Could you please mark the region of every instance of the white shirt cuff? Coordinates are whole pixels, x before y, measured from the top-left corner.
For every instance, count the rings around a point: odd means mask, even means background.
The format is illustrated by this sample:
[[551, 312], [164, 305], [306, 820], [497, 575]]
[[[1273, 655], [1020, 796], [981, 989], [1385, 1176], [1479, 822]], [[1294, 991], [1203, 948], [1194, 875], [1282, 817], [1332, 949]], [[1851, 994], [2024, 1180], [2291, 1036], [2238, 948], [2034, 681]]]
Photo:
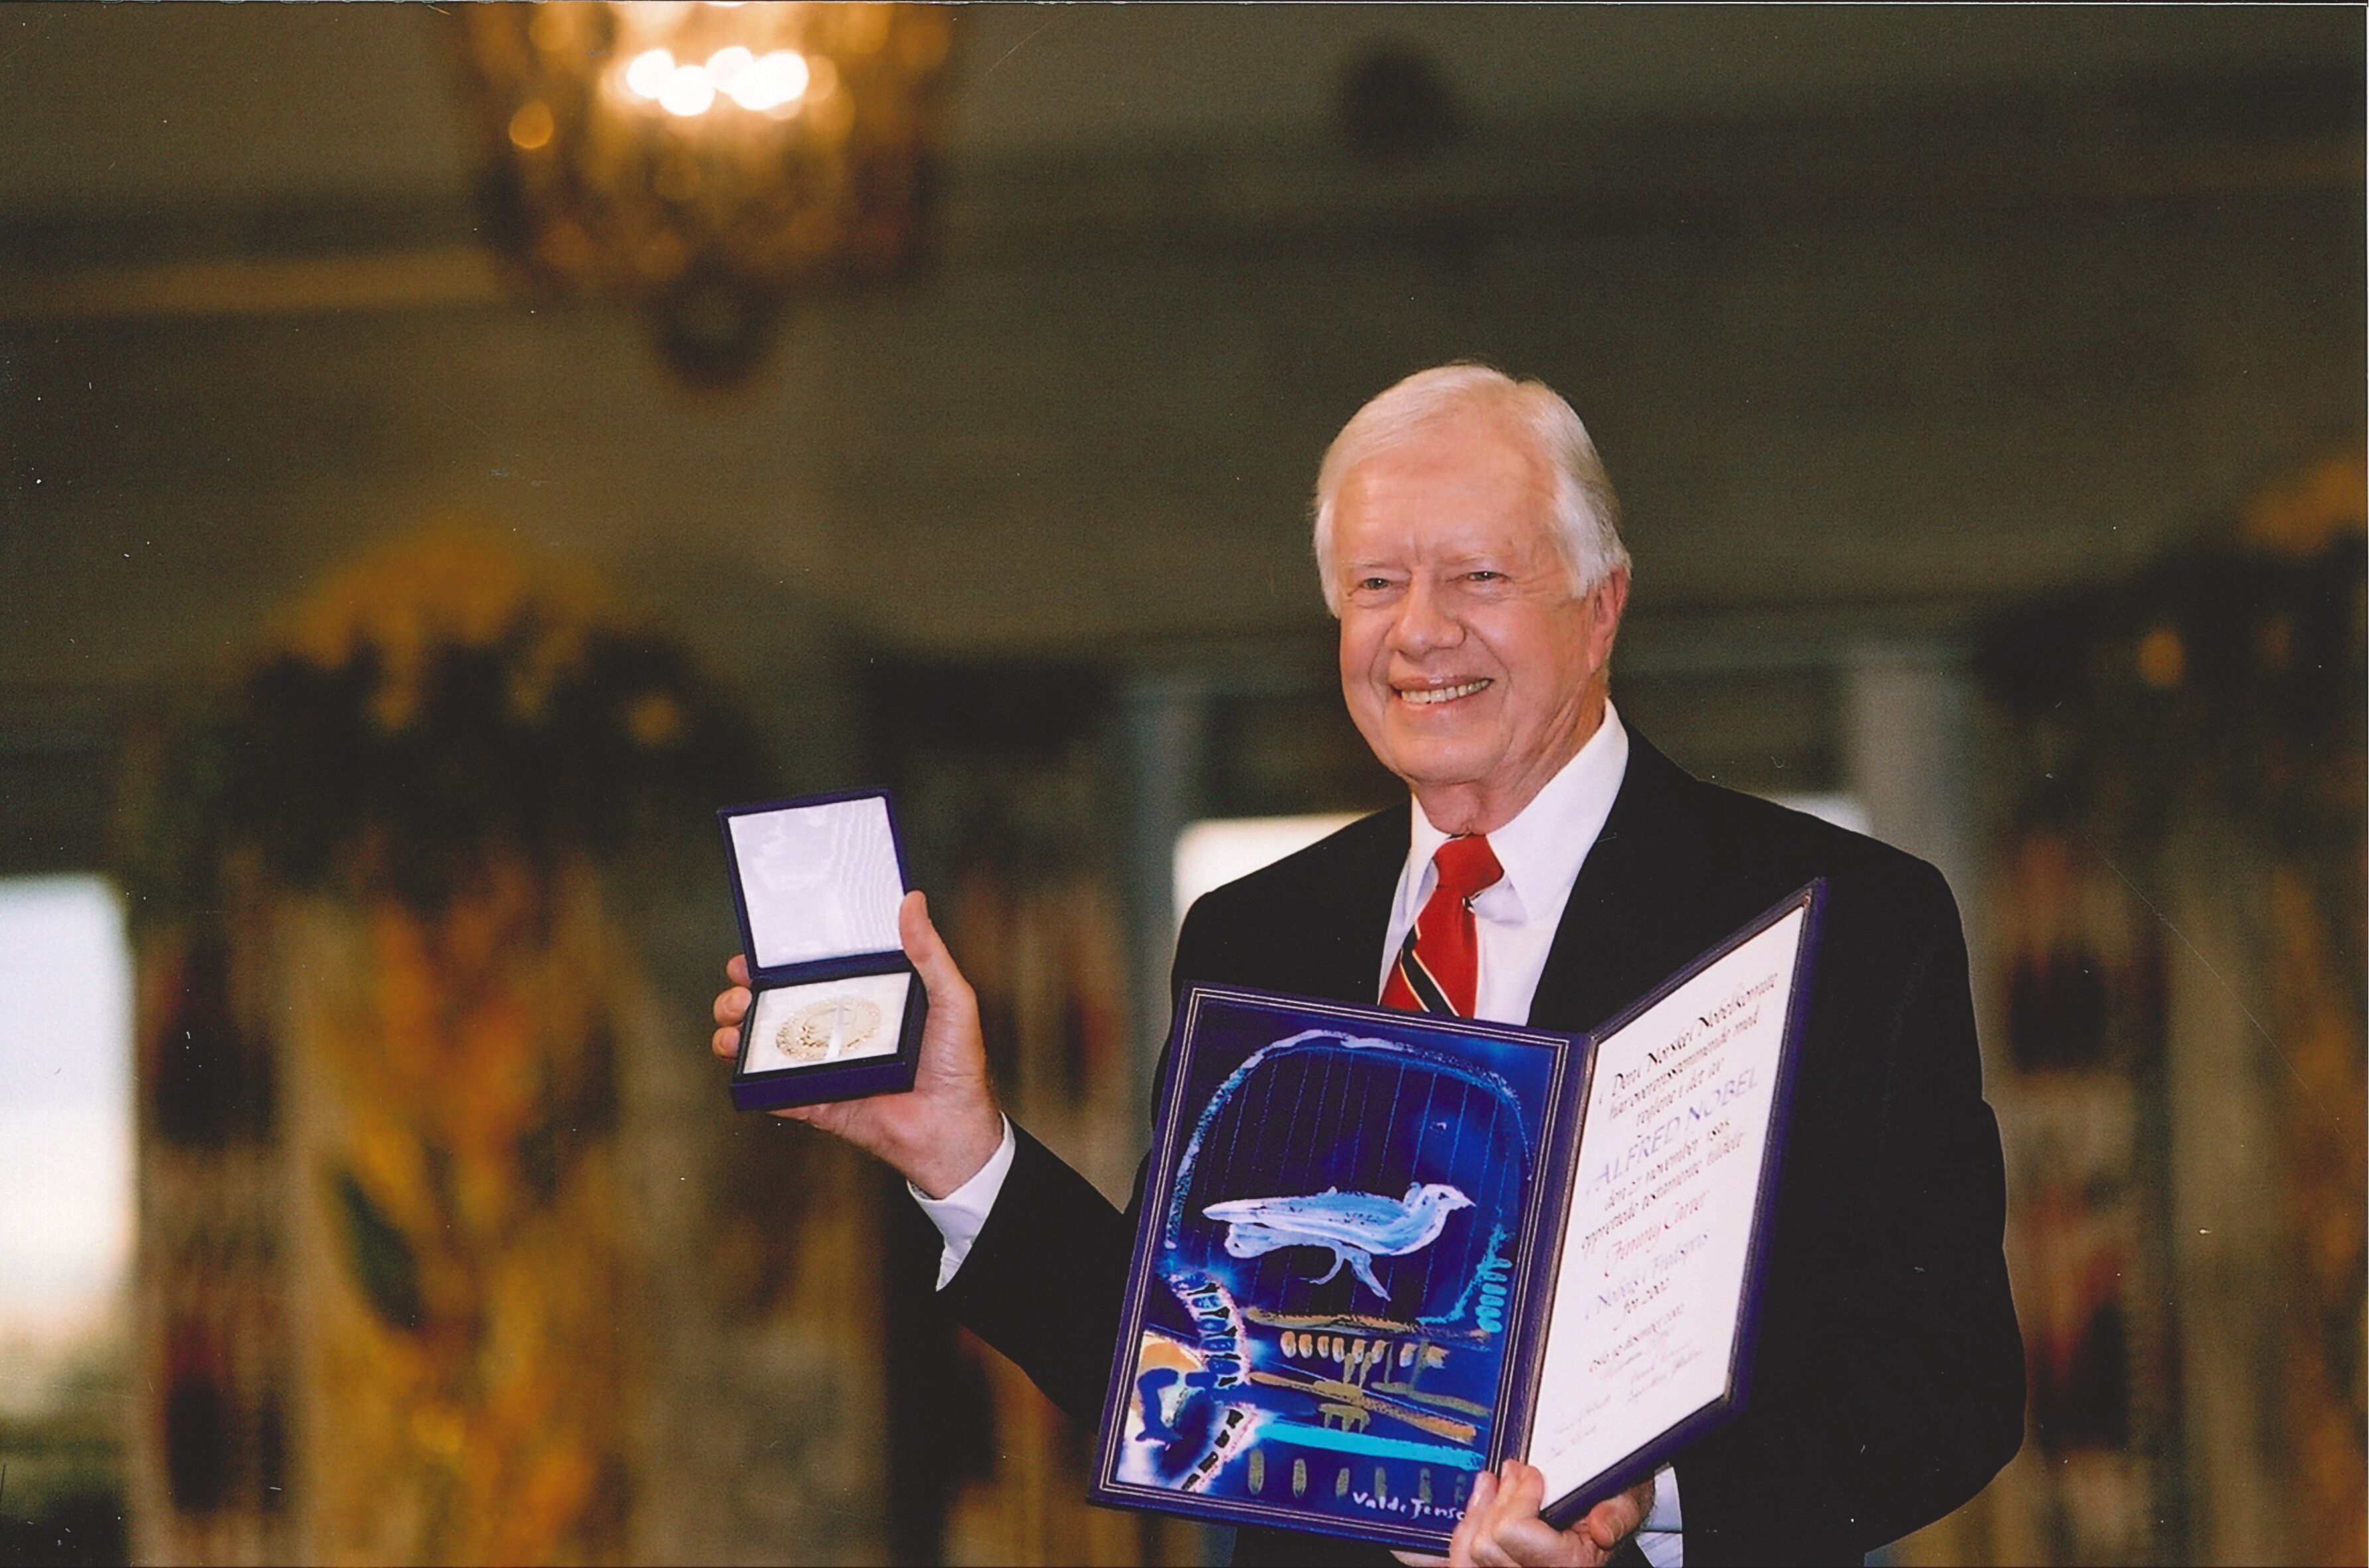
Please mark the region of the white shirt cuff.
[[1016, 1138], [1008, 1117], [1003, 1117], [1001, 1142], [987, 1162], [960, 1186], [942, 1199], [933, 1199], [908, 1182], [908, 1190], [939, 1231], [944, 1242], [935, 1288], [943, 1290], [956, 1274], [979, 1233], [1013, 1165], [1016, 1151]]
[[1656, 1472], [1654, 1502], [1636, 1537], [1639, 1550], [1655, 1568], [1683, 1568], [1682, 1520], [1678, 1491], [1674, 1470], [1666, 1465]]

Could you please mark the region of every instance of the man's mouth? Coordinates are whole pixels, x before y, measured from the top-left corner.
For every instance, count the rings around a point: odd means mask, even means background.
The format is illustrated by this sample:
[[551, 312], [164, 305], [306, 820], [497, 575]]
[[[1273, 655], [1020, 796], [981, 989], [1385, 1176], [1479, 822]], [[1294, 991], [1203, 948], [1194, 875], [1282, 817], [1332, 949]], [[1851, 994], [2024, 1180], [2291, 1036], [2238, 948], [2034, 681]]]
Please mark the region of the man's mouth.
[[1398, 687], [1393, 689], [1402, 700], [1418, 705], [1433, 705], [1448, 703], [1478, 693], [1493, 683], [1490, 679], [1482, 678], [1448, 685], [1424, 688]]

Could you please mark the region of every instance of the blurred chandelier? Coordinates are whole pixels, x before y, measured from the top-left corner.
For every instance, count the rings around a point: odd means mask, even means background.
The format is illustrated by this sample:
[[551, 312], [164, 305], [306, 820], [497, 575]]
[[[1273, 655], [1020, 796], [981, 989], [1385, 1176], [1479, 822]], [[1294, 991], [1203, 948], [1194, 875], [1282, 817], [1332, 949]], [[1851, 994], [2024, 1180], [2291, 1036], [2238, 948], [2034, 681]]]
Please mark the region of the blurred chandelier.
[[576, 292], [625, 293], [652, 308], [668, 357], [691, 379], [719, 384], [741, 378], [759, 361], [780, 308], [795, 293], [828, 280], [891, 277], [913, 258], [921, 238], [932, 133], [952, 21], [949, 7], [900, 4], [584, 3], [468, 6], [458, 8], [486, 155], [485, 203], [494, 241], [541, 283]]

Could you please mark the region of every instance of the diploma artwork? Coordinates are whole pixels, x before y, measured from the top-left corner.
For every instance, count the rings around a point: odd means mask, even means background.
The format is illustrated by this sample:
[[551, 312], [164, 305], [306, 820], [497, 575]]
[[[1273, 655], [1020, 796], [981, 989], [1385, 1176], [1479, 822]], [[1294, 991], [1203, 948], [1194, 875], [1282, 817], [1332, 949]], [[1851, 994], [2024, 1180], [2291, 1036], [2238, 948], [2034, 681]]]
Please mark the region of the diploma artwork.
[[1479, 1472], [1517, 1455], [1542, 1468], [1558, 1523], [1637, 1479], [1742, 1402], [1747, 1378], [1755, 1288], [1822, 887], [1814, 883], [1767, 913], [1593, 1036], [1580, 1036], [1200, 986], [1181, 999], [1167, 1064], [1093, 1488], [1100, 1502], [1441, 1550]]

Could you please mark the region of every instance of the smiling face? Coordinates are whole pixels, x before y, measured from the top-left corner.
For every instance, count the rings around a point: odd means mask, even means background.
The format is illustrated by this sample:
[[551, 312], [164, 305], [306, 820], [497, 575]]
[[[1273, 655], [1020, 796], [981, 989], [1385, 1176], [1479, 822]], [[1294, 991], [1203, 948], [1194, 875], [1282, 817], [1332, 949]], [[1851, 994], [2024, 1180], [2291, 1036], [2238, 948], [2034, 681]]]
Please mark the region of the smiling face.
[[1483, 407], [1451, 414], [1356, 464], [1333, 495], [1331, 570], [1339, 591], [1341, 679], [1349, 713], [1379, 761], [1409, 784], [1434, 826], [1451, 833], [1493, 831], [1513, 818], [1601, 724], [1608, 683], [1607, 666], [1629, 581], [1618, 568], [1583, 595], [1553, 536], [1551, 469], [1507, 418]]

